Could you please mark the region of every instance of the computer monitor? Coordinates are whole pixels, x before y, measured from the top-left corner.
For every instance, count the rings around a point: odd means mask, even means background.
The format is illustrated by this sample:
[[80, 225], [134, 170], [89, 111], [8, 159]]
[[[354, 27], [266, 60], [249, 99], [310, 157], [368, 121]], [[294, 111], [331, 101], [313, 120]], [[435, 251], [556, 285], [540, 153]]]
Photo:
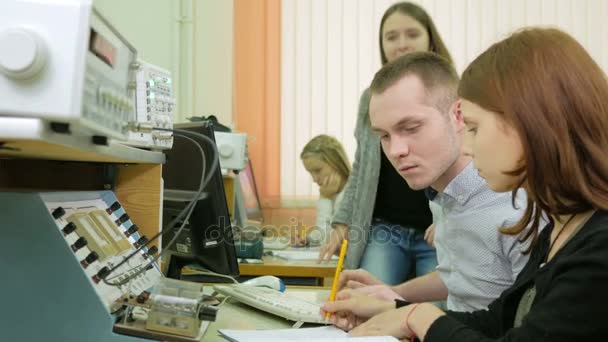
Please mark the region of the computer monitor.
[[244, 227], [248, 221], [254, 221], [259, 223], [263, 223], [263, 214], [256, 183], [251, 160], [248, 160], [243, 170], [239, 171], [236, 192], [236, 207], [237, 215], [239, 215], [244, 222], [240, 222]]
[[[169, 246], [169, 252], [171, 256], [167, 273], [168, 277], [180, 279], [181, 275], [181, 269], [184, 265], [194, 263], [207, 270], [217, 273], [234, 276], [239, 276], [239, 271], [233, 238], [233, 232], [226, 200], [223, 179], [219, 162], [215, 170], [210, 170], [212, 150], [208, 143], [201, 138], [188, 136], [200, 143], [205, 153], [207, 172], [213, 172], [210, 182], [204, 189], [204, 196], [198, 200], [193, 212], [184, 229], [173, 246]], [[163, 167], [164, 192], [163, 211], [163, 227], [176, 217], [195, 195], [200, 185], [202, 166], [200, 153], [197, 147], [189, 140], [176, 136], [171, 150], [166, 151], [167, 160]], [[206, 136], [214, 141], [214, 124], [209, 121], [174, 124], [175, 128], [199, 133]], [[177, 222], [175, 229], [163, 236], [162, 242], [164, 247], [172, 240], [182, 222]]]

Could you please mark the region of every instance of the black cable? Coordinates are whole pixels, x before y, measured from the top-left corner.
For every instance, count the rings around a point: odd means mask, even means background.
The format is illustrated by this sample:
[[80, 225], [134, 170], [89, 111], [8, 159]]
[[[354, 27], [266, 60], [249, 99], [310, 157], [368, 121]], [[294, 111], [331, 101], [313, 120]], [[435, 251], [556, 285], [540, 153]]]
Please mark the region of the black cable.
[[[164, 250], [155, 257], [143, 267], [142, 267], [137, 271], [129, 275], [120, 281], [116, 282], [112, 282], [109, 280], [119, 277], [125, 273], [137, 268], [137, 267], [128, 270], [109, 279], [108, 276], [124, 264], [131, 258], [152, 242], [156, 240], [161, 236], [174, 229], [176, 224], [185, 214], [186, 216], [174, 238], [170, 243], [175, 243], [176, 239], [184, 228], [186, 223], [190, 217], [196, 204], [202, 193], [202, 191], [206, 185], [204, 182], [204, 168], [201, 177], [201, 182], [198, 190], [195, 196], [181, 212], [166, 226], [146, 243], [138, 247], [134, 252], [129, 255], [118, 264], [110, 269], [110, 271], [102, 278], [105, 284], [112, 286], [121, 286], [127, 284], [132, 279], [147, 271], [148, 268], [164, 254]], [[175, 135], [186, 139], [194, 143], [200, 151], [203, 161], [205, 157], [202, 148], [198, 142], [186, 136], [179, 134]]]
[[[219, 165], [219, 156], [215, 142], [205, 135], [195, 132], [185, 130], [177, 129], [154, 128], [154, 130], [173, 132], [175, 136], [184, 138], [194, 143], [197, 147], [201, 155], [203, 167], [201, 177], [201, 182], [198, 190], [194, 197], [182, 211], [167, 225], [147, 242], [139, 247], [132, 253], [115, 266], [114, 265], [102, 279], [107, 285], [114, 286], [121, 286], [126, 284], [134, 278], [147, 271], [149, 267], [153, 264], [174, 244], [184, 228], [204, 190]], [[115, 271], [140, 251], [161, 236], [174, 229], [176, 224], [184, 215], [186, 215], [174, 237], [160, 253], [144, 266], [134, 273], [129, 275], [122, 280], [117, 282], [111, 282], [107, 280], [109, 275]], [[194, 136], [202, 139], [210, 145], [212, 150], [212, 161], [210, 171], [205, 176], [205, 171], [206, 163], [204, 151], [199, 143], [186, 135]], [[112, 279], [121, 276], [116, 274]]]

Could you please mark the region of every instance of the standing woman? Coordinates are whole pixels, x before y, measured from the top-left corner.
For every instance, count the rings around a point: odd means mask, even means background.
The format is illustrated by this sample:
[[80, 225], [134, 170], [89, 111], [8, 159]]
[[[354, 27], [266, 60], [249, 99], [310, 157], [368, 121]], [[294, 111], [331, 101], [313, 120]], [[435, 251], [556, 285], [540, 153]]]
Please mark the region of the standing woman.
[[[377, 136], [371, 129], [368, 112], [370, 97], [369, 91], [365, 90], [360, 99], [355, 135], [357, 146], [352, 172], [344, 189], [344, 197], [332, 220], [333, 229], [328, 242], [321, 250], [319, 260], [328, 259], [337, 252], [343, 239], [349, 239], [349, 246], [345, 264], [347, 268], [363, 268], [371, 273], [384, 283], [392, 285], [400, 283], [415, 276], [423, 275], [434, 270], [437, 264], [435, 250], [424, 239], [425, 230], [433, 222], [427, 199], [423, 191], [413, 191], [392, 165], [382, 150]], [[380, 54], [383, 65], [408, 53], [420, 51], [432, 51], [442, 56], [451, 62], [451, 58], [431, 18], [420, 6], [407, 2], [399, 2], [387, 9], [382, 18], [379, 33]]]

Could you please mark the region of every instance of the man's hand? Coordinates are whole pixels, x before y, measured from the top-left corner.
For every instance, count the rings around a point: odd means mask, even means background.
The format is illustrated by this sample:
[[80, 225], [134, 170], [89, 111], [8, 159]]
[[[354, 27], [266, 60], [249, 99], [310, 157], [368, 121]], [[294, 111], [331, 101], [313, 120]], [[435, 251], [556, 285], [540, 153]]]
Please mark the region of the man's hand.
[[360, 269], [355, 270], [345, 270], [341, 272], [338, 282], [338, 290], [339, 290], [345, 287], [352, 289], [360, 288], [365, 286], [374, 285], [383, 285], [383, 283], [366, 270]]
[[358, 294], [369, 296], [380, 300], [389, 301], [394, 301], [395, 299], [406, 300], [397, 293], [389, 286], [382, 284], [380, 285], [372, 285], [360, 287], [352, 290], [354, 292]]
[[424, 236], [425, 241], [430, 245], [430, 246], [435, 247], [434, 242], [435, 228], [434, 224], [431, 224], [426, 230]]
[[395, 308], [395, 301], [383, 301], [368, 296], [356, 294], [354, 291], [347, 289], [339, 292], [336, 296], [336, 301], [324, 303], [321, 308], [323, 316], [326, 313], [331, 313], [331, 322], [338, 327], [344, 330], [349, 330], [364, 322], [370, 317], [382, 312]]
[[343, 239], [348, 239], [348, 226], [341, 224], [336, 224], [332, 230], [329, 238], [327, 243], [321, 247], [318, 258], [317, 263], [321, 263], [324, 259], [327, 263], [331, 258], [333, 254], [338, 255], [341, 244]]
[[344, 182], [341, 176], [337, 172], [333, 172], [327, 176], [320, 185], [319, 191], [321, 196], [325, 198], [333, 198], [340, 190]]

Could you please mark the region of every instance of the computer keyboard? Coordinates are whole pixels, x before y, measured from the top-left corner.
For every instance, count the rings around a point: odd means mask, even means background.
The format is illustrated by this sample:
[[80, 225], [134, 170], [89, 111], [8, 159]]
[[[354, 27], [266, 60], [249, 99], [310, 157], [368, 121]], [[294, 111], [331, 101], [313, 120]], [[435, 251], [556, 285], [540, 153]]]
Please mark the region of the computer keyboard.
[[240, 284], [236, 285], [215, 285], [214, 288], [217, 292], [233, 298], [241, 302], [261, 310], [284, 318], [291, 321], [298, 322], [327, 324], [329, 323], [320, 313], [320, 305], [265, 287], [253, 286]]

